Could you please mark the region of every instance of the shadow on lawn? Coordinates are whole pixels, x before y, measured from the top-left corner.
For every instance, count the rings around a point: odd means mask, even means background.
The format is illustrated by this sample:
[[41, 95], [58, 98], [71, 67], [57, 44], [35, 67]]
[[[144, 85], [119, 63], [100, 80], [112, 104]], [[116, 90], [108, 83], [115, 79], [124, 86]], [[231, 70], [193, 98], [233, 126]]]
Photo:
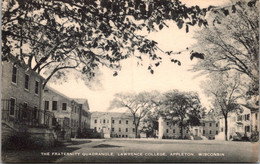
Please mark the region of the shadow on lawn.
[[90, 140], [86, 140], [88, 141], [71, 141], [72, 146], [73, 145], [77, 145], [89, 143], [92, 141]]
[[70, 145], [66, 146], [59, 145], [55, 147], [51, 148], [40, 148], [32, 150], [33, 149], [23, 150], [8, 150], [2, 151], [2, 162], [15, 163], [33, 162], [36, 163], [54, 162], [61, 158], [65, 156], [64, 154], [69, 154], [67, 155], [74, 154], [72, 153], [81, 148], [77, 146], [76, 145], [78, 145], [92, 142], [90, 141], [72, 141]]
[[101, 144], [99, 145], [94, 146], [91, 148], [105, 148], [118, 147], [123, 147], [121, 146], [113, 145], [105, 144]]

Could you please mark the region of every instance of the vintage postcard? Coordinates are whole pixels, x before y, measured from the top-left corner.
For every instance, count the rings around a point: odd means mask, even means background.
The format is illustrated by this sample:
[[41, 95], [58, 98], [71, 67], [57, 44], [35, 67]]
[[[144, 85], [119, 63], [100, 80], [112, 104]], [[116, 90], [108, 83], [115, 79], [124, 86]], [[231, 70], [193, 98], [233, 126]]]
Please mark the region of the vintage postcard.
[[102, 0], [2, 0], [1, 9], [1, 160], [5, 163], [20, 163], [24, 162], [47, 163], [85, 163], [144, 162], [163, 163], [231, 162], [235, 163], [242, 162], [253, 163], [259, 161], [259, 0]]

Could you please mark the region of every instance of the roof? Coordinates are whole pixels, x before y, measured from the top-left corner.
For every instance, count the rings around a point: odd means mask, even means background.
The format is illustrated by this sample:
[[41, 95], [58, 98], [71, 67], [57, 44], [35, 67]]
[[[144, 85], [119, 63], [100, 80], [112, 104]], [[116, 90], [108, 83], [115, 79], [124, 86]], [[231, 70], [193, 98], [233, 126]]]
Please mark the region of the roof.
[[91, 112], [91, 117], [101, 117], [105, 115], [108, 115], [114, 118], [125, 118], [132, 117], [134, 116], [130, 113], [126, 113], [112, 112]]
[[88, 100], [83, 98], [73, 98], [77, 103], [82, 104], [86, 103], [87, 102], [88, 104]]
[[240, 104], [243, 106], [249, 109], [251, 109], [249, 110], [253, 113], [259, 111], [259, 107], [257, 105], [251, 104], [252, 105], [246, 104]]
[[51, 87], [47, 84], [45, 88], [44, 89], [44, 90], [48, 89], [62, 96], [63, 97], [64, 97], [70, 100], [74, 100], [73, 99], [69, 97], [55, 89]]
[[47, 80], [46, 79], [35, 71], [30, 68], [24, 61], [20, 60], [14, 56], [13, 55], [9, 55], [4, 59], [1, 60], [3, 61], [7, 61], [7, 63], [10, 59], [13, 63], [17, 64], [23, 68], [27, 71], [29, 71], [37, 76], [43, 80]]

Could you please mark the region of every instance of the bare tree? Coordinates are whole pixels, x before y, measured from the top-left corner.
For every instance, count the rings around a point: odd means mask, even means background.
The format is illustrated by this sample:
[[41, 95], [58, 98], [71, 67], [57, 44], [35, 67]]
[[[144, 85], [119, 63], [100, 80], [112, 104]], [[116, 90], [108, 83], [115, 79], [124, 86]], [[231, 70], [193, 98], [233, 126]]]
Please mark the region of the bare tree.
[[[233, 71], [241, 73], [241, 78], [247, 78], [249, 82], [248, 87], [248, 94], [255, 95], [258, 97], [259, 79], [259, 10], [258, 12], [259, 0], [253, 1], [238, 1], [225, 8], [212, 10], [212, 12], [208, 13], [208, 18], [209, 26], [198, 31], [195, 37], [197, 42], [194, 46], [194, 50], [204, 54], [204, 60], [199, 60], [197, 64], [193, 67], [192, 71], [201, 71], [201, 74], [219, 72], [231, 72]], [[256, 98], [255, 103], [259, 102]]]
[[240, 78], [238, 74], [234, 75], [236, 77], [233, 77], [226, 73], [217, 73], [209, 79], [209, 80], [202, 83], [202, 86], [206, 94], [213, 97], [213, 103], [217, 110], [218, 109], [219, 109], [219, 113], [223, 115], [225, 122], [225, 140], [228, 140], [227, 132], [228, 128], [228, 123], [227, 121], [229, 113], [235, 111], [239, 111], [240, 109], [239, 101], [243, 96], [243, 90], [241, 89]]
[[151, 100], [158, 95], [158, 92], [154, 91], [155, 92], [142, 92], [138, 94], [130, 93], [119, 93], [115, 94], [115, 98], [111, 101], [109, 109], [120, 108], [125, 108], [129, 111], [130, 111], [134, 119], [135, 131], [135, 136], [137, 139], [138, 135], [138, 130], [140, 123], [141, 120], [145, 117], [147, 113], [155, 107]]

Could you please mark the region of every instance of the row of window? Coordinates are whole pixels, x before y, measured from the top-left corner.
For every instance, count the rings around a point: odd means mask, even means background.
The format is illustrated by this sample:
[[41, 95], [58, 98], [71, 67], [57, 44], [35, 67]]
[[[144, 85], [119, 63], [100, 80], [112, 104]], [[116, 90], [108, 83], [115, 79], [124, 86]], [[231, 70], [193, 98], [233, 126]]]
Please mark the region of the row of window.
[[[109, 120], [102, 119], [104, 120], [100, 119], [100, 123], [106, 124], [104, 123], [109, 123]], [[130, 122], [127, 120], [126, 119], [125, 124], [128, 124]], [[123, 122], [120, 120], [117, 122], [120, 124]], [[115, 120], [112, 120], [112, 124], [116, 123], [115, 122]], [[97, 119], [96, 120], [95, 118], [94, 123], [97, 123]], [[133, 123], [134, 125], [134, 120]]]
[[[9, 113], [10, 115], [14, 115], [15, 114], [16, 98], [12, 97], [10, 99], [10, 109]], [[23, 107], [22, 115], [20, 115], [24, 118], [28, 117], [27, 116], [27, 112], [28, 104], [27, 102], [24, 102]], [[34, 120], [35, 119], [39, 116], [37, 116], [37, 111], [38, 111], [36, 106], [34, 106], [32, 114]]]
[[[58, 109], [58, 102], [56, 101], [52, 101], [52, 109], [53, 111], [57, 111]], [[49, 107], [49, 101], [44, 101], [44, 110], [50, 110]], [[65, 111], [67, 110], [67, 103], [62, 103], [62, 110]]]
[[[211, 123], [209, 123], [209, 127], [212, 127], [213, 124]], [[203, 124], [204, 128], [206, 124], [204, 122]], [[215, 126], [218, 127], [218, 123], [216, 123]]]
[[[243, 121], [241, 120], [248, 121], [250, 120], [250, 114], [246, 114], [244, 115], [240, 115], [237, 117], [237, 121]], [[234, 120], [235, 122], [235, 118], [234, 116]]]
[[[14, 64], [13, 66], [12, 73], [12, 83], [17, 84], [17, 68]], [[29, 84], [30, 78], [28, 74], [25, 74], [24, 84], [24, 88], [29, 91]], [[34, 93], [38, 95], [39, 93], [39, 81], [36, 80], [35, 82], [34, 89]]]
[[[121, 128], [120, 129], [119, 127], [118, 132], [123, 132]], [[126, 127], [125, 132], [129, 132], [129, 129], [127, 128]], [[111, 131], [114, 132], [115, 130], [115, 128], [112, 128]], [[132, 132], [135, 132], [135, 128], [134, 129], [133, 127]], [[97, 129], [95, 126], [94, 128], [95, 132]], [[99, 129], [100, 131], [100, 126]], [[108, 129], [109, 131], [109, 128]]]
[[[213, 131], [209, 130], [209, 134], [212, 134], [212, 132]], [[203, 135], [205, 135], [205, 130], [203, 130]], [[218, 135], [218, 131], [217, 130], [215, 134]]]
[[[169, 129], [166, 129], [166, 133], [169, 133]], [[177, 130], [173, 129], [173, 133], [176, 133], [176, 131]], [[190, 131], [186, 130], [186, 134], [187, 133]], [[179, 132], [181, 133], [181, 128]]]

